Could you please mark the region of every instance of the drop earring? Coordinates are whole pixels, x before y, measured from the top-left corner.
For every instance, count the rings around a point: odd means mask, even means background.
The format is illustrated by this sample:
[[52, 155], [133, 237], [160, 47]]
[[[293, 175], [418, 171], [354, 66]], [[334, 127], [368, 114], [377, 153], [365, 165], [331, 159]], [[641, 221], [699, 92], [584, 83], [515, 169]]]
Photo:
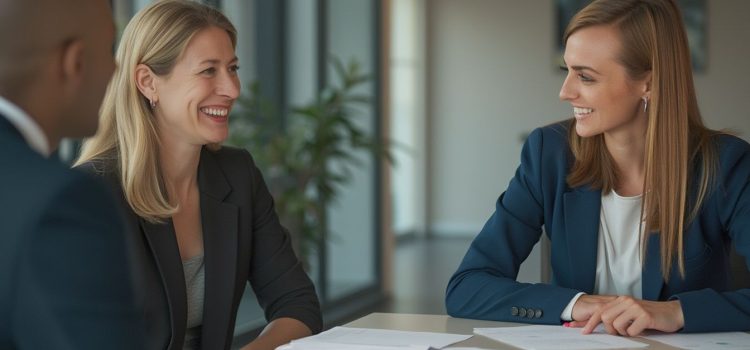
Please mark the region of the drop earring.
[[149, 100], [149, 104], [150, 102], [151, 109], [155, 109], [156, 105], [156, 102], [154, 100], [150, 99]]
[[644, 101], [644, 105], [643, 110], [645, 114], [647, 111], [648, 103], [648, 99], [646, 97], [642, 97], [643, 103]]

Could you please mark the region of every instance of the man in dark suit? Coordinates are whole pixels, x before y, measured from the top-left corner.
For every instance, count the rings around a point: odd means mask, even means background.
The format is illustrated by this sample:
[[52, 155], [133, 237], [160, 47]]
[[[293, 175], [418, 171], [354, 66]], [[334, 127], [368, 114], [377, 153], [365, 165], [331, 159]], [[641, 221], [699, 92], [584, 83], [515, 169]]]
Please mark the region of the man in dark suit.
[[125, 233], [119, 211], [106, 186], [93, 177], [73, 170], [49, 157], [63, 137], [83, 137], [93, 135], [98, 125], [98, 108], [114, 67], [112, 52], [114, 26], [108, 0], [0, 0], [0, 349], [143, 349], [143, 324], [134, 300], [134, 290]]

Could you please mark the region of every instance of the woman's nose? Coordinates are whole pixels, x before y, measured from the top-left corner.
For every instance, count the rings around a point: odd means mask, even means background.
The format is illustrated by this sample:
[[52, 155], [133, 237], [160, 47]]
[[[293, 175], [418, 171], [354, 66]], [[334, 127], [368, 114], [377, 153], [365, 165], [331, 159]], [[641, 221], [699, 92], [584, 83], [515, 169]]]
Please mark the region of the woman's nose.
[[220, 95], [235, 99], [239, 97], [240, 88], [240, 84], [238, 78], [230, 74], [224, 74], [218, 83], [217, 89], [217, 93]]
[[576, 96], [576, 94], [572, 85], [571, 80], [571, 74], [568, 74], [562, 85], [559, 93], [559, 97], [561, 101], [569, 101], [573, 100]]

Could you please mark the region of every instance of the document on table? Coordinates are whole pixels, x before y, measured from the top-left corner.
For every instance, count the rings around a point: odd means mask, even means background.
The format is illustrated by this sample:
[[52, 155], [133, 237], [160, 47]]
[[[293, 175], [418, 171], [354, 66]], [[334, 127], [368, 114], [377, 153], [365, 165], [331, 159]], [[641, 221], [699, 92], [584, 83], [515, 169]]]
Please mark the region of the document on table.
[[[276, 350], [439, 350], [438, 348], [427, 346], [420, 346], [416, 345], [408, 346], [391, 346], [369, 345], [360, 345], [311, 342], [310, 343], [296, 344], [288, 344], [277, 348]], [[447, 350], [483, 350], [485, 349], [470, 347], [461, 347], [457, 348], [451, 348]]]
[[580, 328], [569, 328], [557, 326], [533, 325], [529, 326], [491, 328], [474, 328], [474, 333], [504, 343], [526, 350], [559, 350], [578, 349], [582, 350], [591, 349], [645, 348], [649, 345], [626, 338], [597, 332], [587, 335], [583, 335]]
[[393, 346], [371, 345], [365, 345], [343, 344], [323, 342], [302, 342], [304, 343], [294, 342], [280, 347], [275, 350], [433, 350], [434, 348], [427, 346], [420, 346], [416, 345], [410, 346]]
[[[301, 346], [313, 343], [324, 343], [350, 345], [379, 346], [385, 349], [396, 347], [405, 348], [411, 350], [409, 346], [420, 346], [424, 349], [431, 347], [440, 349], [454, 343], [462, 341], [471, 337], [473, 335], [467, 335], [427, 332], [414, 332], [391, 330], [359, 328], [341, 327], [336, 327], [317, 335], [293, 341], [290, 349], [302, 349]], [[364, 350], [376, 350], [374, 349], [361, 349]], [[354, 349], [352, 346], [348, 349]]]
[[663, 343], [675, 347], [686, 349], [717, 350], [747, 350], [750, 346], [750, 334], [743, 332], [698, 333], [685, 334], [679, 333], [674, 334], [653, 332], [645, 334], [642, 337]]

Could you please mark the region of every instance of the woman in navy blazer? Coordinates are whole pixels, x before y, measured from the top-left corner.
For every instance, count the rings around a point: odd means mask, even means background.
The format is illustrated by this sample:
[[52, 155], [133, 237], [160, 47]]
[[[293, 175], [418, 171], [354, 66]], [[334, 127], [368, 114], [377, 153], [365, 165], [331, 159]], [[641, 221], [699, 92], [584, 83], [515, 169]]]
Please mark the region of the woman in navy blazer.
[[239, 93], [238, 60], [235, 54], [237, 35], [235, 28], [221, 12], [197, 2], [182, 0], [157, 1], [140, 11], [125, 28], [116, 56], [118, 65], [102, 106], [100, 132], [85, 144], [78, 164], [110, 180], [128, 210], [127, 217], [137, 249], [143, 313], [146, 317], [148, 349], [198, 350], [230, 349], [235, 320], [243, 293], [249, 282], [269, 323], [258, 337], [242, 350], [270, 350], [290, 341], [320, 331], [322, 324], [320, 308], [314, 287], [292, 249], [289, 235], [279, 222], [272, 198], [248, 151], [219, 146], [228, 136], [228, 116]]
[[[686, 37], [678, 8], [673, 0], [596, 0], [573, 18], [565, 33], [565, 67], [568, 72], [559, 97], [573, 105], [575, 118], [532, 131], [523, 148], [520, 166], [505, 192], [497, 200], [495, 212], [475, 239], [447, 287], [446, 304], [449, 315], [458, 317], [549, 324], [564, 323], [589, 333], [601, 323], [608, 333], [635, 336], [647, 329], [690, 332], [750, 330], [750, 289], [729, 290], [729, 247], [732, 242], [740, 254], [750, 256], [750, 145], [741, 139], [705, 128], [697, 106]], [[552, 283], [517, 283], [518, 269], [544, 231], [551, 242]], [[623, 200], [636, 199], [636, 216], [629, 224], [633, 231], [610, 226], [611, 217], [623, 214], [602, 205], [613, 197]], [[612, 272], [615, 265], [635, 271], [629, 294], [607, 286], [607, 280], [628, 279]], [[623, 247], [607, 244], [618, 239], [632, 243], [631, 253], [612, 253]]]

